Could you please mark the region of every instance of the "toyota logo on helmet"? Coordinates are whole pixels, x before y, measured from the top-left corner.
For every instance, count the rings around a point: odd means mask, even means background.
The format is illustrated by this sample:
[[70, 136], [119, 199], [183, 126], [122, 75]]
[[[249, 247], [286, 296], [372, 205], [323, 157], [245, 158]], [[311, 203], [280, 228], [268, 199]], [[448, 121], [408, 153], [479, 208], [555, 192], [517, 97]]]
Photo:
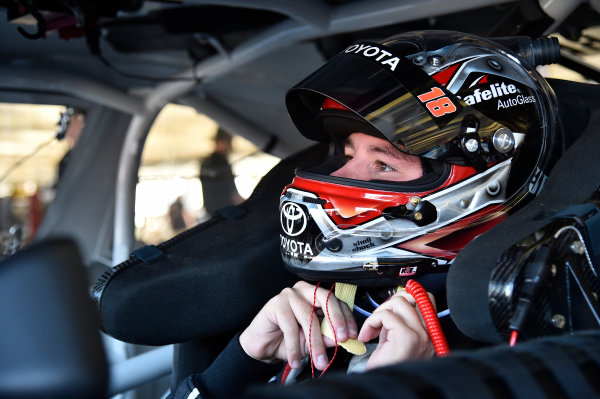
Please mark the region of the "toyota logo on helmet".
[[280, 222], [281, 228], [280, 241], [280, 249], [286, 264], [292, 264], [298, 267], [302, 267], [313, 259], [321, 250], [314, 245], [314, 237], [318, 236], [319, 228], [315, 225], [313, 220], [309, 213], [308, 208], [304, 205], [302, 200], [298, 201], [284, 196], [280, 204]]
[[283, 205], [281, 211], [280, 216], [281, 225], [284, 233], [291, 237], [297, 236], [303, 233], [307, 225], [307, 219], [306, 215], [300, 206], [292, 202], [288, 202]]

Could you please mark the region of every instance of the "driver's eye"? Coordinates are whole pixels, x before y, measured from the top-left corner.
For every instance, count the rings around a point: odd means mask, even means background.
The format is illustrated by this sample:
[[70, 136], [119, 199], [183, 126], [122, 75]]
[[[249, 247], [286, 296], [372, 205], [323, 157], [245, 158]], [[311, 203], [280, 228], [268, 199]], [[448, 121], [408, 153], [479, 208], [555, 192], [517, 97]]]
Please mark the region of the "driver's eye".
[[384, 162], [378, 161], [377, 163], [377, 167], [378, 171], [383, 172], [388, 172], [395, 171], [395, 169]]

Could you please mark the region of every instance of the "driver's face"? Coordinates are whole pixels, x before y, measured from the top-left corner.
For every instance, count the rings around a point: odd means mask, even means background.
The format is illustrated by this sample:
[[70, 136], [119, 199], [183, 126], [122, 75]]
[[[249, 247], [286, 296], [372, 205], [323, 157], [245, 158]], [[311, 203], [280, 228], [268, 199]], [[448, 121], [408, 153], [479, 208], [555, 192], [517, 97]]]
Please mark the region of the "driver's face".
[[346, 162], [344, 166], [332, 173], [331, 176], [341, 177], [367, 181], [372, 180], [407, 181], [419, 178], [423, 175], [421, 161], [418, 157], [406, 154], [398, 150], [390, 143], [386, 140], [375, 137], [362, 133], [353, 133], [348, 136], [344, 143], [344, 150], [346, 158]]

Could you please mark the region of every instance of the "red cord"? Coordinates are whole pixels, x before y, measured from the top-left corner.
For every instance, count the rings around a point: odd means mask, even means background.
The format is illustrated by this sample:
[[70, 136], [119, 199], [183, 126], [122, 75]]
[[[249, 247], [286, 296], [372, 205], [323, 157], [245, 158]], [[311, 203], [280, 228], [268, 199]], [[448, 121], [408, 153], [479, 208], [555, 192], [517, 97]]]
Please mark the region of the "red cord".
[[320, 284], [320, 281], [315, 287], [313, 298], [313, 302], [311, 310], [309, 329], [309, 354], [311, 363], [311, 367], [312, 379], [314, 379], [314, 369], [312, 351], [312, 339], [311, 341], [312, 333], [312, 326], [314, 310], [316, 303], [316, 298], [317, 290]]
[[511, 347], [515, 345], [517, 341], [518, 335], [518, 331], [516, 330], [514, 330], [511, 332], [510, 341], [509, 343]]
[[434, 347], [435, 352], [438, 357], [442, 357], [448, 355], [450, 352], [445, 336], [441, 328], [437, 314], [437, 313], [425, 289], [417, 282], [411, 279], [407, 283], [405, 287], [406, 291], [415, 298], [418, 307], [424, 320], [432, 342]]
[[320, 378], [321, 378], [331, 365], [333, 362], [337, 354], [338, 346], [337, 335], [329, 314], [328, 308], [328, 304], [329, 298], [335, 286], [335, 284], [330, 288], [326, 301], [326, 312], [328, 319], [330, 325], [334, 335], [335, 346], [335, 350], [333, 355], [330, 361], [323, 371], [319, 377]]
[[[337, 335], [334, 328], [329, 314], [328, 307], [328, 303], [330, 296], [333, 291], [335, 284], [330, 288], [326, 300], [326, 312], [328, 319], [330, 325], [334, 335], [335, 346], [335, 350], [333, 355], [331, 359], [325, 368], [320, 374], [319, 378], [324, 374], [331, 365], [337, 354], [338, 343], [337, 339]], [[311, 367], [312, 379], [315, 379], [313, 358], [312, 351], [312, 338], [311, 340], [312, 332], [312, 325], [313, 319], [314, 309], [316, 305], [316, 296], [317, 290], [320, 284], [320, 282], [316, 285], [313, 297], [313, 302], [311, 310], [311, 315], [309, 327], [309, 350], [311, 363]]]

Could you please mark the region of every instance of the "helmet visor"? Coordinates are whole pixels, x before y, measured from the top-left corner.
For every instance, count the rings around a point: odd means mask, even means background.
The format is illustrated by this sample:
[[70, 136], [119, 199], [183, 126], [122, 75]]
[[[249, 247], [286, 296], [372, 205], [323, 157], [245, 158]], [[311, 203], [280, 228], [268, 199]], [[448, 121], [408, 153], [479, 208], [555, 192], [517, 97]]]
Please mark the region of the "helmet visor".
[[[464, 118], [468, 115], [474, 116], [479, 121], [477, 133], [481, 139], [489, 137], [502, 126], [471, 107], [433, 79], [406, 57], [393, 54], [392, 50], [380, 44], [368, 43], [359, 43], [348, 48], [288, 92], [286, 99], [287, 106], [294, 123], [306, 137], [314, 140], [325, 141], [330, 139], [328, 132], [324, 129], [319, 117], [324, 96], [332, 99], [346, 107], [366, 122], [398, 148], [406, 153], [450, 161], [455, 156], [459, 156], [457, 147], [443, 145], [458, 140]], [[357, 131], [361, 126], [357, 123]]]

